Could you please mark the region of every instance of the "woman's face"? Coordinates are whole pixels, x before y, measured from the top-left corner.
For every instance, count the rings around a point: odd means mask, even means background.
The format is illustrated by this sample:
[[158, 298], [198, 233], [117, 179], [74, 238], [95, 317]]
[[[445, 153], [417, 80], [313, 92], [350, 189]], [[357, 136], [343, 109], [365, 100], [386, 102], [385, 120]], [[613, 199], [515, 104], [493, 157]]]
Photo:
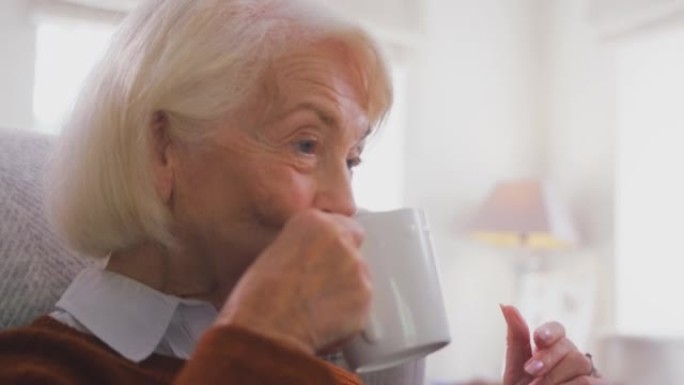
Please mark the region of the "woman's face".
[[351, 188], [352, 169], [359, 163], [364, 140], [369, 131], [369, 119], [361, 104], [356, 80], [345, 71], [345, 56], [333, 47], [323, 46], [316, 50], [291, 54], [274, 64], [263, 98], [249, 108], [240, 120], [226, 121], [207, 142], [178, 146], [171, 205], [182, 242], [195, 257], [211, 257], [212, 267], [221, 271], [243, 270], [273, 239], [288, 219], [296, 213], [311, 208], [351, 216], [356, 210]]

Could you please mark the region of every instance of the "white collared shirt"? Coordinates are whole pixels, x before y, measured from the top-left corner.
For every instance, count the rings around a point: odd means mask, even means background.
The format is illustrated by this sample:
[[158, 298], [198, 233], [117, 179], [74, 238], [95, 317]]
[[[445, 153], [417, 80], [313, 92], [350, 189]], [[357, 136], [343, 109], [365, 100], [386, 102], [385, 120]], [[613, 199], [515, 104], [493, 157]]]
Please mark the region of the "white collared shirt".
[[180, 298], [162, 293], [124, 276], [95, 267], [90, 267], [81, 272], [70, 285], [56, 305], [57, 310], [50, 315], [59, 321], [86, 333], [94, 335], [114, 350], [131, 361], [139, 362], [156, 353], [187, 359], [192, 353], [199, 338], [213, 323], [217, 315], [216, 309], [208, 302]]
[[[186, 359], [190, 357], [200, 337], [213, 323], [217, 315], [216, 309], [208, 302], [184, 299], [161, 293], [141, 283], [121, 275], [95, 267], [90, 267], [81, 272], [70, 285], [56, 305], [57, 310], [50, 314], [55, 319], [82, 332], [94, 335], [118, 353], [134, 362], [140, 362], [154, 353]], [[364, 385], [414, 385], [423, 383], [424, 375], [424, 360], [419, 360], [396, 368], [361, 375]], [[349, 368], [342, 355], [337, 353], [322, 358], [344, 368]]]

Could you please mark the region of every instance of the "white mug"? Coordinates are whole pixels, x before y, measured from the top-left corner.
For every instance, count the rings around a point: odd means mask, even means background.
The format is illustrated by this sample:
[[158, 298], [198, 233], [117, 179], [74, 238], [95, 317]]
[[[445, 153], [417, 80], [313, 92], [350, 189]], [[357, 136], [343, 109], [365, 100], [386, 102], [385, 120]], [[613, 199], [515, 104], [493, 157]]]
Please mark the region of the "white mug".
[[450, 341], [448, 325], [439, 278], [438, 268], [435, 260], [427, 218], [423, 211], [409, 208], [385, 212], [365, 212], [357, 214], [356, 219], [365, 229], [365, 238], [360, 251], [370, 270], [373, 287], [370, 318], [364, 330], [342, 349], [344, 356], [351, 369], [360, 374], [384, 369], [423, 357], [447, 345]]

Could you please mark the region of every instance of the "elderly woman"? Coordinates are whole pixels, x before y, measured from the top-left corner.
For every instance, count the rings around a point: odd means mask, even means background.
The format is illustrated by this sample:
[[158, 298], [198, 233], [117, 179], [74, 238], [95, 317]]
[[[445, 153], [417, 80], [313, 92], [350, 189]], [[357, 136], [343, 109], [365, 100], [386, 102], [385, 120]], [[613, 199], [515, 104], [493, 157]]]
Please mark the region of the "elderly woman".
[[[320, 359], [316, 354], [333, 353], [365, 325], [372, 291], [367, 270], [358, 252], [364, 233], [352, 217], [356, 210], [350, 186], [353, 168], [359, 164], [365, 140], [381, 120], [391, 105], [391, 87], [385, 64], [374, 43], [363, 31], [309, 4], [293, 0], [153, 0], [131, 14], [123, 24], [104, 60], [89, 79], [63, 136], [63, 145], [56, 161], [50, 200], [54, 222], [75, 250], [103, 260], [102, 268], [90, 268], [80, 274], [57, 303], [56, 311], [26, 327], [0, 334], [0, 384], [208, 384], [360, 384], [362, 380], [338, 365]], [[510, 329], [505, 385], [597, 384], [590, 361], [573, 346], [558, 323], [546, 324], [535, 333], [536, 350], [533, 355], [527, 325], [512, 307], [503, 310]], [[421, 364], [414, 364], [412, 375], [401, 379], [394, 370], [386, 383], [422, 384]], [[380, 384], [383, 373], [366, 381]]]

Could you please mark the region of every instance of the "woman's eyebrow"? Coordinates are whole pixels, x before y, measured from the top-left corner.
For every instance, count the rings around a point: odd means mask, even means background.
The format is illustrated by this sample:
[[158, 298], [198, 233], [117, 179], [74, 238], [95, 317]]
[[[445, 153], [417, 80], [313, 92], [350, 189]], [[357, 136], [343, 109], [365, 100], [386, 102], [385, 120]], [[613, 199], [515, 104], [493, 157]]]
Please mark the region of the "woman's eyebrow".
[[312, 112], [318, 117], [320, 121], [329, 126], [334, 127], [338, 127], [338, 120], [331, 114], [325, 111], [325, 109], [313, 103], [308, 102], [304, 102], [299, 104], [292, 109], [288, 114], [288, 115], [296, 112], [300, 110], [307, 110]]
[[[314, 103], [308, 102], [304, 102], [297, 105], [288, 112], [285, 116], [288, 116], [302, 110], [312, 111], [322, 123], [331, 128], [339, 128], [338, 119], [331, 114], [325, 111], [325, 109]], [[366, 139], [372, 132], [372, 127], [367, 126], [358, 141], [360, 142]]]

